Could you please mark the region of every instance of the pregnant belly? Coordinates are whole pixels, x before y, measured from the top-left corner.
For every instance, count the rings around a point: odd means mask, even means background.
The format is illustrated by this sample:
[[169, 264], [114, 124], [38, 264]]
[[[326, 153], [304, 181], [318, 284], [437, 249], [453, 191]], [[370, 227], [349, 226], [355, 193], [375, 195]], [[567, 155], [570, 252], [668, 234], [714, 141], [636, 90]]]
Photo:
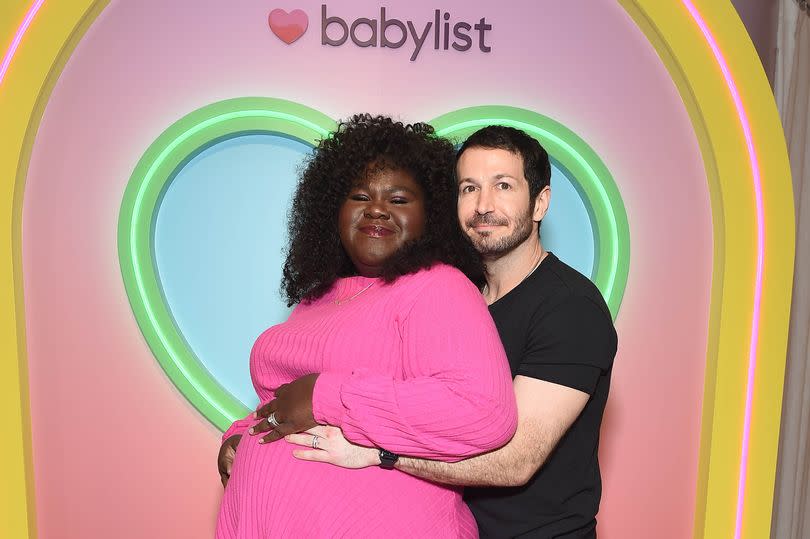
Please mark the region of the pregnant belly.
[[[258, 438], [245, 435], [238, 448], [220, 518], [226, 517], [240, 529], [256, 530], [260, 536], [285, 537], [329, 537], [333, 536], [372, 537], [388, 536], [473, 537], [477, 535], [474, 522], [458, 491], [415, 478], [397, 470], [385, 470], [375, 467], [358, 470], [349, 470], [326, 464], [298, 460], [292, 456], [293, 446], [282, 440], [271, 444], [258, 444]], [[253, 536], [239, 533], [239, 537]]]

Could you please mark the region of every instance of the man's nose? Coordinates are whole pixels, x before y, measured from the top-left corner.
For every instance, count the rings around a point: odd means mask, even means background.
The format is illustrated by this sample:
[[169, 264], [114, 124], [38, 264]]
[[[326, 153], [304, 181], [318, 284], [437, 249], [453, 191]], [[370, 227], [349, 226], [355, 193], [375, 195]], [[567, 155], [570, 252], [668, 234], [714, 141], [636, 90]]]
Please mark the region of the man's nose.
[[494, 202], [494, 198], [490, 192], [485, 189], [483, 189], [478, 192], [478, 196], [476, 202], [476, 212], [482, 215], [494, 211], [493, 202]]

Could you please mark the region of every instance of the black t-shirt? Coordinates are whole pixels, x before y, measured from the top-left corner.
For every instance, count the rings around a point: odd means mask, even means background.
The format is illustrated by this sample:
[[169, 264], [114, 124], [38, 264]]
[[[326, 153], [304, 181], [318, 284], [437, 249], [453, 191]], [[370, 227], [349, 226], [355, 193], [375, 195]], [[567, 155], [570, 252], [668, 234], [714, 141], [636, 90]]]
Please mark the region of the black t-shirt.
[[570, 387], [592, 395], [583, 410], [535, 476], [525, 486], [504, 488], [466, 488], [465, 498], [477, 521], [481, 538], [529, 537], [534, 538], [595, 538], [596, 516], [601, 498], [601, 481], [598, 459], [599, 431], [608, 393], [617, 340], [610, 313], [598, 289], [585, 277], [549, 253], [534, 273], [489, 307], [507, 354], [513, 376], [522, 375]]

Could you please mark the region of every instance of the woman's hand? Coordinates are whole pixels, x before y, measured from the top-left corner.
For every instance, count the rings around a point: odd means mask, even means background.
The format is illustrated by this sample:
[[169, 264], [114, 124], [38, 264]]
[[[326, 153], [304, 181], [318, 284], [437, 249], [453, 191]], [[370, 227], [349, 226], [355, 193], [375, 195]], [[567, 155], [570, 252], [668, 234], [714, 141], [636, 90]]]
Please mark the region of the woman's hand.
[[273, 442], [280, 439], [286, 435], [301, 432], [316, 426], [317, 422], [313, 419], [312, 400], [315, 383], [319, 375], [317, 373], [304, 376], [281, 386], [275, 392], [275, 399], [259, 407], [255, 414], [255, 418], [264, 418], [247, 432], [252, 435], [268, 432], [258, 443]]
[[235, 435], [230, 437], [222, 443], [218, 456], [218, 468], [223, 486], [223, 489], [227, 484], [230, 476], [231, 470], [236, 453], [237, 446], [240, 442], [242, 435]]
[[297, 459], [334, 464], [345, 468], [356, 469], [379, 465], [379, 450], [353, 444], [344, 437], [341, 428], [330, 426], [317, 426], [299, 434], [291, 434], [284, 437], [287, 441], [294, 444], [310, 448], [306, 450], [294, 450], [293, 454]]

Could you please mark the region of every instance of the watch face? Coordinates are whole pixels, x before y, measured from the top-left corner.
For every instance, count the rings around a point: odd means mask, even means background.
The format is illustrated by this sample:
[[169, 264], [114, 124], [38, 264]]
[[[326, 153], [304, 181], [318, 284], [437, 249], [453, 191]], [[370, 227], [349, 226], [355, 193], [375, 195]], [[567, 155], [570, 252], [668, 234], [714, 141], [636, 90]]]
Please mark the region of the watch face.
[[380, 449], [380, 467], [387, 469], [392, 469], [397, 461], [399, 457], [398, 455], [383, 449]]

